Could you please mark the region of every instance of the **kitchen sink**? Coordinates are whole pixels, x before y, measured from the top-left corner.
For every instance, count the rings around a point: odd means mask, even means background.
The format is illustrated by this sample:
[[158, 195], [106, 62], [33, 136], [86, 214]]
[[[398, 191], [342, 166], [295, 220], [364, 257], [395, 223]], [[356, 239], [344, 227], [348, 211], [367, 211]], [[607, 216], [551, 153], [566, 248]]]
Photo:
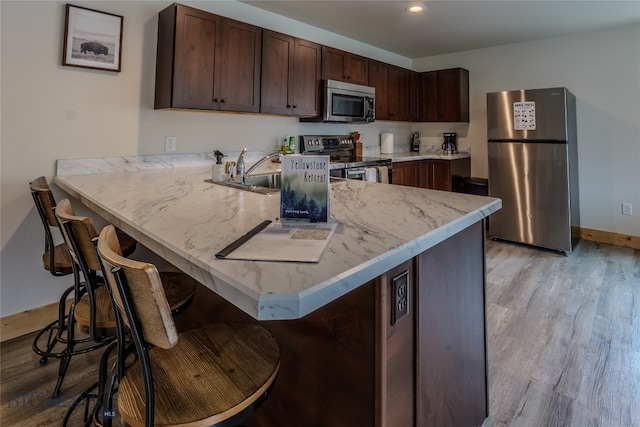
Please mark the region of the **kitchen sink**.
[[281, 185], [281, 173], [272, 173], [270, 174], [261, 174], [257, 175], [245, 176], [245, 184], [251, 186], [263, 187], [264, 188], [279, 190]]

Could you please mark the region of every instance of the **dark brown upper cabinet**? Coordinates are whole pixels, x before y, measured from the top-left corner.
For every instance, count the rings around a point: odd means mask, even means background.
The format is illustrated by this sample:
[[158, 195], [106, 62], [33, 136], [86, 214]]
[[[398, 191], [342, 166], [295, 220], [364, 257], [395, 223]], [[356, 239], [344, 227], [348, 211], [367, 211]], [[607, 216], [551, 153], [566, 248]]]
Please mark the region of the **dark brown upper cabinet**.
[[262, 33], [261, 28], [178, 4], [173, 4], [159, 13], [156, 79], [155, 108], [176, 108], [247, 112], [258, 112], [260, 105], [260, 81]]
[[410, 71], [396, 66], [390, 66], [389, 71], [389, 78], [387, 94], [387, 99], [389, 115], [389, 120], [394, 121], [410, 121]]
[[320, 115], [321, 63], [321, 45], [272, 31], [263, 29], [261, 88], [261, 100], [260, 113], [289, 115], [301, 117]]
[[420, 121], [425, 122], [469, 122], [469, 71], [462, 68], [455, 68], [421, 73], [420, 80]]
[[410, 122], [420, 122], [420, 73], [414, 71], [410, 71], [409, 101], [410, 117]]
[[375, 87], [376, 91], [376, 120], [405, 121], [410, 121], [410, 70], [373, 60], [369, 60], [369, 86]]
[[322, 79], [329, 79], [343, 81], [363, 85], [368, 85], [369, 80], [368, 73], [368, 58], [356, 55], [351, 53], [326, 46], [322, 46]]

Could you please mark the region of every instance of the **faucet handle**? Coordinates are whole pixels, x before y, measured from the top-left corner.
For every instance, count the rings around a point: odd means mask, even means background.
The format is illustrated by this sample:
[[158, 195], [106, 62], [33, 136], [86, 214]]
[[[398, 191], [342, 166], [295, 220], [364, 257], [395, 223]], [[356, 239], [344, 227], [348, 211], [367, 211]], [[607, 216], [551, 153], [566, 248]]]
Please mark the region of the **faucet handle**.
[[234, 177], [234, 175], [235, 167], [236, 163], [232, 161], [228, 161], [226, 164], [226, 168], [225, 172], [227, 176], [227, 180], [230, 181], [232, 181]]

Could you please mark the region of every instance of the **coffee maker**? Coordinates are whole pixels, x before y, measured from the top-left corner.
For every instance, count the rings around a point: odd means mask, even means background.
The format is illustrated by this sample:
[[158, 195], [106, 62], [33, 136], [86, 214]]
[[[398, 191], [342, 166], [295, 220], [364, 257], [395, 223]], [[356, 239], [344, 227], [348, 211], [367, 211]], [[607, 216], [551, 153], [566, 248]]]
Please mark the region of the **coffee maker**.
[[421, 151], [420, 150], [420, 133], [418, 132], [413, 132], [411, 141], [410, 150], [410, 151], [415, 152]]
[[443, 134], [443, 140], [442, 149], [445, 154], [457, 154], [457, 134], [454, 132], [447, 132]]

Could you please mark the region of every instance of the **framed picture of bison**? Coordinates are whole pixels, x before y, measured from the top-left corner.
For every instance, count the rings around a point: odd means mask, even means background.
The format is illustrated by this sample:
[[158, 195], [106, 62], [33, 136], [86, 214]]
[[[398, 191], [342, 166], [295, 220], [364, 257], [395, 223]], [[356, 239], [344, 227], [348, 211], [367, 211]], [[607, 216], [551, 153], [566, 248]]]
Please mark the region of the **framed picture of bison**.
[[121, 60], [123, 17], [121, 16], [82, 7], [66, 4], [66, 12], [63, 56], [62, 65], [119, 72], [121, 68]]

